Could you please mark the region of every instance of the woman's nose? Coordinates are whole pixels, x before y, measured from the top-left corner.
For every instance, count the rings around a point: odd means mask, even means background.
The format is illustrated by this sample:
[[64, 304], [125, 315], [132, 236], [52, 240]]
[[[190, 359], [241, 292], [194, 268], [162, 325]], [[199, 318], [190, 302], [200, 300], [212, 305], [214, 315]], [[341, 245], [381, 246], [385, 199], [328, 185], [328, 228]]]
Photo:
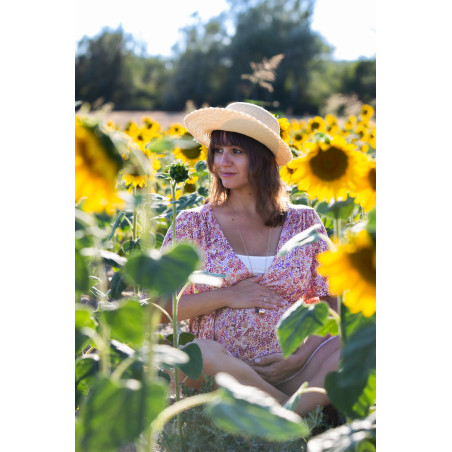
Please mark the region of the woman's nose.
[[224, 165], [229, 165], [230, 163], [230, 157], [228, 152], [224, 151], [223, 152], [221, 155], [221, 164]]

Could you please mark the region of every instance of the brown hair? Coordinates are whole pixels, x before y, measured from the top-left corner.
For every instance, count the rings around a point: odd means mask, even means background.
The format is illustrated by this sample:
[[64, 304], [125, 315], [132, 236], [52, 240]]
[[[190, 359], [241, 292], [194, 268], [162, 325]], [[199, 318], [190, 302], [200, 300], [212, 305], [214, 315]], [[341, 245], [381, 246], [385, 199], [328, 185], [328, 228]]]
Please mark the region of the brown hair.
[[254, 139], [239, 133], [215, 130], [211, 133], [211, 141], [208, 149], [207, 160], [207, 165], [212, 174], [209, 196], [207, 202], [213, 205], [221, 205], [226, 201], [229, 195], [229, 189], [224, 187], [220, 178], [216, 173], [214, 166], [214, 145], [227, 146], [238, 146], [247, 153], [249, 160], [249, 170], [248, 175], [249, 181], [257, 187], [256, 207], [266, 226], [274, 227], [283, 224], [286, 216], [288, 199], [287, 191], [285, 185], [281, 179], [274, 155], [265, 145]]

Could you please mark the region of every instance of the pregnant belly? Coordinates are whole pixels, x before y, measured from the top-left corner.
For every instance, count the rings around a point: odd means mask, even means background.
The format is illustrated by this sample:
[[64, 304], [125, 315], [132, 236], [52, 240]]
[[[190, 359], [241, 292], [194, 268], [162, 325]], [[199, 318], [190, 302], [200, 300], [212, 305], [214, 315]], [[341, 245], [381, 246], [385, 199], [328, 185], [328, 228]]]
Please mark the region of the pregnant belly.
[[276, 333], [276, 326], [281, 317], [288, 307], [286, 306], [275, 309], [267, 309], [265, 314], [260, 314], [256, 313], [254, 308], [248, 309], [237, 309], [225, 308], [218, 311], [215, 318], [214, 335], [214, 339], [223, 345], [231, 355], [244, 361], [253, 359], [257, 357], [281, 351]]

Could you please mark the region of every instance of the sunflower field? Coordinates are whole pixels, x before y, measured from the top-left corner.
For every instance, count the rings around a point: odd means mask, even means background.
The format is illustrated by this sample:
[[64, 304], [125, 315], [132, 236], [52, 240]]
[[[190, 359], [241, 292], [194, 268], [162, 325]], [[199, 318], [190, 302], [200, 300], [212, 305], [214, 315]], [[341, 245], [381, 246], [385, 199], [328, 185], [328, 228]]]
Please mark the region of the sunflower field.
[[[228, 450], [277, 450], [334, 451], [375, 450], [376, 426], [376, 126], [374, 108], [364, 104], [359, 115], [340, 118], [330, 114], [301, 120], [278, 116], [282, 139], [289, 144], [295, 158], [279, 171], [288, 188], [292, 203], [309, 205], [315, 209], [325, 225], [328, 235], [324, 236], [314, 227], [294, 237], [281, 249], [281, 253], [322, 239], [329, 243], [329, 250], [320, 256], [319, 272], [328, 277], [331, 292], [338, 295], [339, 307], [338, 314], [322, 302], [306, 305], [299, 301], [280, 320], [277, 331], [283, 354], [288, 357], [310, 335], [340, 334], [342, 343], [339, 371], [328, 373], [324, 387], [331, 402], [343, 420], [340, 426], [320, 426], [308, 418], [301, 418], [293, 410], [301, 393], [311, 389], [303, 385], [283, 407], [260, 390], [242, 385], [227, 374], [217, 374], [214, 391], [210, 386], [199, 393], [189, 393], [178, 378], [180, 369], [191, 378], [198, 379], [202, 372], [202, 358], [199, 347], [177, 319], [177, 302], [186, 284], [199, 283], [221, 287], [223, 277], [199, 271], [200, 258], [196, 249], [188, 244], [176, 244], [161, 253], [160, 249], [166, 230], [175, 226], [175, 218], [180, 211], [204, 204], [209, 188], [209, 175], [205, 162], [207, 149], [195, 142], [183, 125], [176, 123], [165, 129], [150, 117], [143, 117], [141, 123], [130, 121], [123, 127], [105, 119], [103, 112], [92, 112], [83, 104], [75, 116], [75, 379], [76, 450], [85, 452], [179, 450], [198, 450], [190, 439], [193, 435], [189, 413], [196, 413], [211, 422], [218, 439], [231, 435], [244, 439], [247, 448]], [[172, 334], [163, 334], [160, 323], [161, 315], [168, 315]], [[174, 316], [170, 316], [163, 307], [172, 301]], [[250, 447], [261, 440], [261, 449]]]

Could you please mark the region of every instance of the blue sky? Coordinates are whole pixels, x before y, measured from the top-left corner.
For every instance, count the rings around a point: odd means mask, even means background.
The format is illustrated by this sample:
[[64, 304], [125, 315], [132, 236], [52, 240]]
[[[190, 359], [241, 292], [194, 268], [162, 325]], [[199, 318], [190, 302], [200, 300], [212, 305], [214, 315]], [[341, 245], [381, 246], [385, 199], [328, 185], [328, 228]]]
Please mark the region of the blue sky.
[[[174, 1], [130, 0], [126, 3], [121, 0], [76, 0], [75, 5], [76, 12], [75, 31], [75, 42], [79, 41], [84, 35], [95, 36], [105, 25], [116, 29], [121, 23], [125, 32], [133, 34], [135, 38], [146, 44], [148, 54], [170, 56], [172, 47], [178, 39], [178, 29], [189, 23], [191, 14], [197, 11], [202, 21], [216, 15], [228, 6], [226, 0], [206, 0]], [[376, 0], [317, 0], [314, 13], [312, 28], [322, 34], [335, 49], [333, 56], [335, 59], [354, 60], [361, 56], [372, 57], [376, 55]]]

